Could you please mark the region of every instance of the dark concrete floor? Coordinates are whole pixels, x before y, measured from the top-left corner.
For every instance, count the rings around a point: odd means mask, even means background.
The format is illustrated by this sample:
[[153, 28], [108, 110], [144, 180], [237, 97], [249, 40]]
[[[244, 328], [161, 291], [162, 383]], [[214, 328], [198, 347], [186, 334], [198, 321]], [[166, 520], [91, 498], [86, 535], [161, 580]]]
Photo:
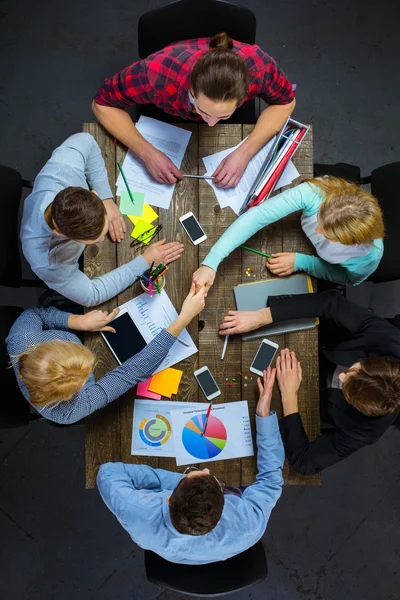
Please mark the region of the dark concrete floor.
[[[23, 429], [1, 432], [0, 593], [1, 600], [84, 600], [171, 599], [179, 596], [156, 588], [145, 580], [142, 554], [103, 504], [96, 490], [84, 490], [84, 427], [58, 429], [41, 422]], [[364, 173], [379, 165], [399, 160], [395, 105], [399, 92], [396, 3], [391, 0], [363, 3], [293, 0], [272, 3], [242, 0], [258, 16], [258, 43], [271, 54], [298, 85], [296, 117], [314, 124], [315, 161], [335, 162], [339, 160], [360, 164]], [[399, 560], [400, 556], [399, 512], [400, 480], [398, 463], [400, 433], [390, 429], [379, 442], [324, 472], [322, 487], [286, 487], [270, 521], [264, 540], [269, 563], [269, 576], [263, 584], [233, 597], [257, 600], [399, 600], [400, 592]], [[2, 143], [0, 149], [0, 163], [18, 168], [26, 178], [33, 178], [53, 150], [65, 137], [81, 129], [81, 122], [92, 119], [90, 101], [102, 78], [113, 73], [137, 58], [136, 26], [141, 12], [163, 5], [165, 1], [91, 0], [47, 1], [0, 0], [0, 98]], [[38, 299], [35, 291], [12, 291], [2, 288], [0, 301], [29, 306]], [[390, 300], [394, 311], [398, 308], [396, 287], [385, 288], [379, 302]]]

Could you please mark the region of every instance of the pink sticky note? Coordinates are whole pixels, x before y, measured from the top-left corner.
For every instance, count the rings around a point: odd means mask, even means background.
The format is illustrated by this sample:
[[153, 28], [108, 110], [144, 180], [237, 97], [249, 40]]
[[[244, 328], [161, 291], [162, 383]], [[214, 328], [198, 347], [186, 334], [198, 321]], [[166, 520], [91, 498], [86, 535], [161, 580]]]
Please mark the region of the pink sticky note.
[[151, 392], [148, 390], [148, 386], [150, 385], [152, 378], [151, 376], [149, 379], [144, 382], [139, 382], [137, 386], [137, 396], [149, 398], [150, 399], [159, 400], [161, 399], [161, 395]]

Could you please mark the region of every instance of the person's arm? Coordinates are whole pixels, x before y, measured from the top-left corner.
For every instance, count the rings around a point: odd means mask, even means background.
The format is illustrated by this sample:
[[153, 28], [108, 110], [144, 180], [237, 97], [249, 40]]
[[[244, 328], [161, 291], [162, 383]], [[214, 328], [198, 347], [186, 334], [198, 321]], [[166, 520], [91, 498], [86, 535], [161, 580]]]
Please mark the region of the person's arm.
[[294, 271], [296, 272], [300, 271], [305, 272], [314, 277], [345, 285], [356, 285], [365, 280], [368, 275], [361, 274], [351, 271], [345, 267], [337, 264], [332, 264], [318, 257], [297, 253], [295, 253]]
[[354, 334], [368, 334], [375, 348], [387, 346], [389, 342], [393, 352], [400, 354], [400, 330], [395, 327], [369, 309], [345, 299], [340, 292], [332, 290], [318, 293], [283, 296], [269, 296], [268, 301], [269, 307], [255, 311], [230, 311], [221, 324], [219, 334], [228, 335], [251, 331], [272, 323], [288, 320], [321, 317], [333, 320], [336, 324]]
[[203, 280], [205, 275], [214, 271], [214, 275], [221, 261], [234, 250], [262, 228], [298, 210], [317, 211], [321, 200], [314, 188], [307, 183], [303, 183], [277, 195], [255, 207], [248, 210], [236, 220], [231, 225], [214, 245], [202, 263], [202, 267], [196, 272], [193, 280], [199, 285], [204, 285], [208, 282]]
[[[39, 308], [27, 309], [20, 315], [11, 328], [7, 338], [7, 343], [13, 343], [14, 338], [29, 339], [46, 330], [69, 330], [68, 322], [71, 314], [57, 309], [53, 307], [48, 308]], [[18, 354], [27, 348], [23, 348], [9, 353], [13, 354]]]
[[159, 151], [138, 132], [129, 114], [124, 109], [129, 106], [137, 104], [155, 103], [155, 91], [148, 77], [148, 71], [151, 67], [151, 61], [147, 59], [134, 63], [111, 78], [106, 79], [103, 85], [98, 91], [92, 103], [92, 109], [95, 116], [105, 129], [132, 151], [146, 166], [153, 178], [161, 183], [173, 183], [182, 178], [182, 173], [174, 164], [167, 155]]
[[305, 475], [315, 474], [347, 457], [354, 452], [366, 444], [362, 441], [349, 436], [342, 430], [336, 429], [328, 430], [310, 442], [304, 428], [301, 417], [297, 410], [284, 417], [281, 421], [281, 429], [284, 440], [286, 455], [289, 462], [296, 472]]
[[[184, 302], [180, 313], [177, 318], [166, 330], [162, 330], [144, 349], [108, 373], [94, 384], [85, 387], [68, 401], [61, 402], [54, 406], [39, 410], [44, 416], [58, 423], [67, 424], [76, 422], [117, 399], [133, 387], [140, 381], [146, 381], [157, 369], [165, 358], [181, 332], [204, 307], [205, 289], [195, 294], [193, 285]], [[85, 315], [80, 317], [80, 322], [87, 322], [89, 318], [96, 315]], [[81, 329], [74, 319], [69, 325]], [[108, 316], [105, 321], [111, 321]], [[96, 328], [90, 327], [91, 331]]]
[[247, 138], [237, 149], [224, 159], [213, 174], [215, 185], [222, 187], [232, 187], [238, 184], [250, 160], [271, 138], [279, 132], [295, 108], [295, 102], [293, 85], [278, 67], [274, 59], [259, 48], [255, 52], [256, 69], [258, 68], [260, 74], [256, 78], [257, 93], [268, 105], [262, 112], [252, 132]]

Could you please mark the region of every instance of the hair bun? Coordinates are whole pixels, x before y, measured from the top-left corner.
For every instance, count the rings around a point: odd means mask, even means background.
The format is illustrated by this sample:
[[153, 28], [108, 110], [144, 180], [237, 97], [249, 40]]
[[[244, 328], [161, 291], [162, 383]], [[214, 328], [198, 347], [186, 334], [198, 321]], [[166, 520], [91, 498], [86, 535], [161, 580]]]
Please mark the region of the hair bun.
[[231, 50], [233, 47], [233, 42], [232, 40], [226, 32], [222, 32], [215, 35], [211, 38], [209, 43], [209, 47], [213, 49], [219, 48], [227, 50]]

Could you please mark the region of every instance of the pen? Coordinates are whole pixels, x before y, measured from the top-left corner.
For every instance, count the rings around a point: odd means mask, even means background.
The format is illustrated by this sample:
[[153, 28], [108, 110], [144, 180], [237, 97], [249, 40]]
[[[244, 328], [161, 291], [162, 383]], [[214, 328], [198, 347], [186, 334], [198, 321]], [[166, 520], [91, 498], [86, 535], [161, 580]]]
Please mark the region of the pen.
[[268, 258], [273, 258], [272, 255], [262, 252], [252, 248], [248, 247], [244, 245], [241, 245], [240, 247], [251, 252], [255, 253]]
[[168, 267], [167, 267], [152, 281], [155, 283], [168, 269]]
[[206, 429], [208, 421], [212, 406], [212, 402], [210, 402], [206, 415], [206, 418], [204, 426], [202, 431], [201, 436], [204, 436]]
[[128, 183], [125, 176], [121, 163], [118, 160], [117, 164], [119, 168], [123, 179], [129, 195], [131, 200], [134, 205], [135, 203], [134, 198], [131, 191]]
[[225, 338], [223, 349], [222, 353], [221, 360], [223, 360], [225, 355], [226, 350], [229, 337], [229, 335], [226, 335]]
[[203, 175], [204, 176], [196, 175], [192, 175], [184, 174], [183, 177], [190, 178], [208, 179], [212, 180], [214, 178], [213, 176], [209, 176]]
[[151, 278], [151, 274], [155, 263], [155, 260], [153, 260], [153, 261], [150, 268], [149, 273], [149, 278]]

